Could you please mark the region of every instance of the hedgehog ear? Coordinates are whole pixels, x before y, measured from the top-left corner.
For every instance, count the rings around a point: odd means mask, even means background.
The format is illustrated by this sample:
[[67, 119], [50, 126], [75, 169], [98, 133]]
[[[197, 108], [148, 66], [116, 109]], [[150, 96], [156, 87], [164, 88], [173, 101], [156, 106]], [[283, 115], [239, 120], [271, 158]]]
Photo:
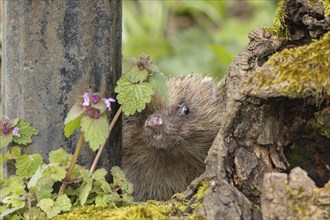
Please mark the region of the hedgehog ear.
[[202, 83], [206, 85], [209, 89], [212, 102], [216, 102], [218, 99], [218, 88], [217, 86], [211, 77], [206, 77], [202, 79]]

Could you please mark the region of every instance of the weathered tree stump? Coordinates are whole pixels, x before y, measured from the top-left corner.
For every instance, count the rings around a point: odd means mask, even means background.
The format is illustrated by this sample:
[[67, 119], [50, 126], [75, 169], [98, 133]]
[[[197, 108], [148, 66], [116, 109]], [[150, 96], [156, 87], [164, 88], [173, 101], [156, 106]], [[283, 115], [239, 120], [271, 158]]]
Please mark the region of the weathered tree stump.
[[[115, 96], [113, 89], [121, 73], [121, 0], [111, 0], [107, 1], [97, 0], [23, 1], [9, 1], [3, 1], [4, 23], [3, 54], [2, 100], [3, 114], [13, 118], [24, 118], [39, 130], [39, 135], [33, 138], [33, 144], [25, 149], [26, 153], [40, 152], [45, 158], [49, 151], [61, 147], [68, 147], [71, 151], [75, 148], [76, 138], [65, 139], [63, 132], [63, 122], [69, 110], [68, 96], [81, 78], [89, 78], [94, 91], [103, 91], [107, 97]], [[104, 154], [102, 167], [107, 167], [120, 164], [121, 154], [121, 123], [117, 123], [110, 138], [111, 148], [109, 146]], [[83, 164], [89, 163], [94, 156], [88, 152], [81, 157]], [[115, 112], [119, 106], [114, 106]]]
[[[200, 210], [200, 214], [210, 219], [275, 219], [286, 219], [307, 217], [325, 219], [330, 207], [330, 194], [329, 187], [323, 189], [323, 203], [318, 204], [325, 212], [309, 212], [305, 215], [294, 210], [290, 205], [289, 192], [285, 186], [295, 181], [312, 185], [312, 189], [317, 191], [317, 187], [309, 182], [315, 181], [317, 186], [322, 187], [329, 181], [330, 175], [329, 165], [330, 161], [330, 51], [330, 22], [329, 11], [325, 12], [326, 1], [285, 0], [279, 11], [276, 31], [263, 29], [252, 32], [249, 36], [251, 42], [235, 59], [230, 66], [228, 74], [222, 81], [221, 95], [223, 99], [222, 118], [222, 126], [209, 152], [206, 162], [206, 171], [203, 176], [195, 181], [185, 193], [188, 198], [195, 190], [200, 181], [205, 178], [209, 181], [209, 187], [203, 199], [203, 206]], [[296, 166], [303, 168], [313, 180], [308, 179], [305, 175], [296, 175], [297, 180], [292, 180], [293, 173], [287, 178], [287, 173]], [[281, 195], [270, 203], [270, 195]], [[290, 199], [299, 195], [292, 193]], [[285, 210], [284, 214], [275, 214], [281, 211]], [[283, 203], [280, 207], [275, 205]], [[260, 200], [263, 193], [264, 199]]]

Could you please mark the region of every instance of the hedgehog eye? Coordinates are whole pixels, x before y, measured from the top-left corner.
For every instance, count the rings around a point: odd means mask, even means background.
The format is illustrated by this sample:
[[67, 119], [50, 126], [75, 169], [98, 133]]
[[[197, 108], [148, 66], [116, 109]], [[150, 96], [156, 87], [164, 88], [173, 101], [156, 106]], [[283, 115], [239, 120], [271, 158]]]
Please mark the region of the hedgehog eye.
[[181, 115], [188, 115], [190, 111], [187, 105], [183, 104], [181, 106], [180, 104], [179, 113]]

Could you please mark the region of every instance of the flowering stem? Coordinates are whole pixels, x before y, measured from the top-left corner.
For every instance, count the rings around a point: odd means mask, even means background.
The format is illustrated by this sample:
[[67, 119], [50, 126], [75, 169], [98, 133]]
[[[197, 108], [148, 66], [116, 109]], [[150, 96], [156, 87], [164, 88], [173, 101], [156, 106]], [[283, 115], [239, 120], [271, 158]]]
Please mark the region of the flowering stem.
[[[96, 166], [99, 160], [106, 143], [106, 140], [101, 146], [99, 149], [95, 158], [89, 172], [92, 173], [93, 173], [96, 168]], [[120, 115], [122, 112], [122, 106], [120, 106], [120, 107], [116, 113], [109, 126], [109, 136], [111, 132]]]
[[70, 177], [76, 163], [78, 157], [80, 153], [82, 145], [84, 141], [84, 137], [82, 133], [80, 133], [80, 134], [77, 146], [69, 167], [65, 177], [58, 194], [59, 195], [63, 194], [64, 190], [65, 190], [68, 183], [70, 179]]

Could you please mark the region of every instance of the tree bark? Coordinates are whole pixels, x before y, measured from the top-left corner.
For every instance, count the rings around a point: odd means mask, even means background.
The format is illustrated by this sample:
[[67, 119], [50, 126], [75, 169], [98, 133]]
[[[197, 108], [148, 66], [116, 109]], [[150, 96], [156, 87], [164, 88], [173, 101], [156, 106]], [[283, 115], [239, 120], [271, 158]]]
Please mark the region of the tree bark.
[[[39, 135], [33, 138], [33, 144], [24, 149], [26, 153], [40, 152], [45, 158], [49, 151], [61, 147], [65, 147], [72, 151], [77, 141], [76, 137], [65, 139], [63, 132], [63, 122], [69, 110], [68, 96], [75, 88], [81, 79], [89, 79], [94, 91], [102, 91], [107, 97], [115, 97], [113, 89], [121, 73], [121, 0], [79, 0], [43, 1], [20, 1], [12, 0], [3, 2], [4, 23], [3, 52], [2, 102], [3, 108], [3, 114], [13, 118], [24, 118], [39, 130]], [[120, 164], [121, 156], [121, 122], [116, 125], [110, 139], [110, 143], [104, 155], [102, 166], [107, 167]], [[80, 159], [83, 164], [90, 163], [94, 155], [87, 150]], [[115, 105], [114, 112], [119, 108]]]
[[[307, 92], [300, 95], [285, 95], [277, 86], [272, 90], [264, 90], [258, 86], [258, 82], [254, 84], [248, 82], [256, 80], [250, 77], [261, 69], [265, 72], [273, 70], [267, 62], [273, 55], [286, 49], [310, 44], [322, 38], [330, 29], [330, 17], [326, 16], [322, 1], [292, 0], [285, 0], [280, 13], [285, 13], [283, 22], [290, 34], [290, 40], [278, 36], [263, 29], [252, 32], [249, 36], [251, 42], [235, 59], [230, 66], [228, 73], [222, 82], [220, 95], [223, 103], [222, 112], [222, 125], [206, 160], [206, 170], [202, 177], [196, 180], [185, 193], [188, 199], [196, 190], [196, 185], [205, 178], [209, 181], [209, 187], [203, 199], [200, 214], [210, 219], [279, 219], [287, 219], [308, 217], [313, 218], [317, 216], [323, 219], [327, 211], [318, 213], [314, 215], [300, 215], [291, 209], [289, 198], [300, 195], [285, 191], [290, 178], [286, 173], [296, 166], [302, 167], [314, 181], [306, 179], [304, 174], [295, 176], [307, 185], [313, 185], [315, 180], [317, 186], [322, 187], [329, 181], [330, 172], [327, 167], [330, 163], [330, 137], [318, 131], [317, 115], [321, 114], [323, 118], [329, 122], [329, 96], [326, 92], [315, 95]], [[322, 198], [326, 201], [318, 208], [330, 211], [330, 193]], [[325, 79], [325, 85], [330, 85], [329, 68], [325, 68], [327, 71], [321, 73]], [[324, 58], [320, 61], [329, 67], [329, 57], [321, 54]], [[274, 78], [279, 77], [278, 73], [272, 72]], [[324, 46], [329, 48], [330, 42], [325, 42]], [[279, 215], [280, 209], [285, 210], [284, 214]], [[277, 197], [269, 203], [271, 196]], [[329, 192], [329, 186], [323, 192]], [[313, 190], [318, 190], [314, 184]], [[264, 199], [260, 200], [263, 193]]]

